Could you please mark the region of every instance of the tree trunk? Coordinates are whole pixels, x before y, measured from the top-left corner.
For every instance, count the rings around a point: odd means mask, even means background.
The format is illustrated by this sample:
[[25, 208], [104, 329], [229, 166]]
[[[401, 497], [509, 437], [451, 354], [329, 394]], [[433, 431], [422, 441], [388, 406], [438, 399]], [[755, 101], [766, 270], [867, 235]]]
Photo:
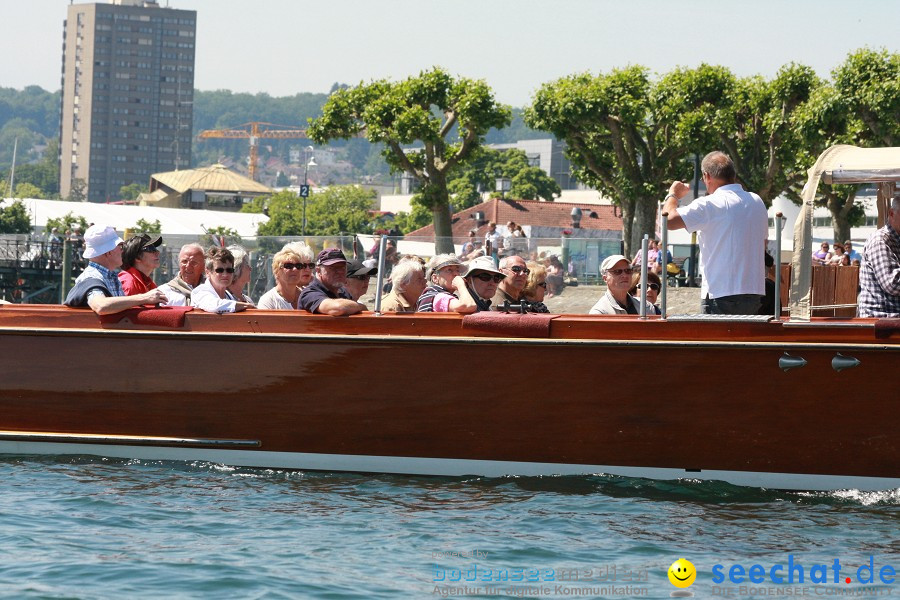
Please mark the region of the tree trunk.
[[842, 244], [845, 241], [851, 239], [851, 227], [849, 221], [849, 216], [855, 202], [856, 192], [854, 187], [854, 191], [845, 195], [840, 195], [831, 193], [826, 196], [826, 204], [832, 217], [833, 233], [834, 237], [833, 242]]
[[622, 199], [620, 204], [620, 208], [622, 216], [623, 228], [624, 255], [630, 260], [632, 256], [631, 252], [632, 244], [632, 236], [634, 220], [634, 202], [631, 200], [626, 200]]
[[636, 253], [640, 251], [642, 239], [644, 234], [648, 234], [652, 240], [656, 237], [656, 226], [657, 204], [655, 198], [636, 200], [635, 204], [630, 242], [626, 248], [626, 256], [633, 258]]
[[452, 235], [450, 207], [447, 201], [442, 203], [436, 203], [432, 208], [433, 222], [435, 233], [435, 250], [436, 254], [445, 253], [454, 253], [454, 247]]

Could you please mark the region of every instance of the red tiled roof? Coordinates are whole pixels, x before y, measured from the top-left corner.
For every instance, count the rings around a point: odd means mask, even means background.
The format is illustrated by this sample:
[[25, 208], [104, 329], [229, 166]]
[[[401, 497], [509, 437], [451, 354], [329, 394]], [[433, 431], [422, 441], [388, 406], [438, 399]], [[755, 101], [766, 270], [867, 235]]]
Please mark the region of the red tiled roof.
[[[465, 239], [471, 229], [476, 229], [477, 235], [483, 237], [488, 228], [487, 222], [492, 221], [504, 226], [510, 220], [521, 226], [555, 227], [563, 229], [572, 229], [571, 211], [576, 206], [582, 209], [581, 229], [623, 231], [623, 226], [620, 208], [608, 205], [589, 205], [574, 203], [532, 201], [525, 200], [493, 199], [453, 214], [452, 219], [452, 228], [454, 240]], [[433, 237], [435, 232], [432, 224], [406, 234], [412, 237]], [[477, 222], [470, 216], [479, 211], [484, 213], [485, 224], [477, 228]]]

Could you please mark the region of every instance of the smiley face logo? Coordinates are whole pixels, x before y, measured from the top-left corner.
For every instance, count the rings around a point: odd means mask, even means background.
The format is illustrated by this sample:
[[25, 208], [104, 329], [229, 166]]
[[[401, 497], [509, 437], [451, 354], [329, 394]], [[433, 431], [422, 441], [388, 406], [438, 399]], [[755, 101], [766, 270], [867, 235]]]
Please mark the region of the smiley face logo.
[[692, 585], [696, 578], [696, 570], [693, 564], [684, 558], [680, 558], [671, 565], [668, 570], [668, 577], [673, 586], [680, 588], [686, 588]]

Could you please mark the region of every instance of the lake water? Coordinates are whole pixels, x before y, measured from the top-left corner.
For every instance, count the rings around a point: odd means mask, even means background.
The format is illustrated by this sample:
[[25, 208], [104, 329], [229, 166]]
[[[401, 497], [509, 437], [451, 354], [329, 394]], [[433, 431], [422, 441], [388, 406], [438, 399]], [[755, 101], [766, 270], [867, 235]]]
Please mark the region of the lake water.
[[[900, 492], [791, 493], [696, 482], [661, 482], [606, 476], [543, 478], [438, 478], [316, 473], [231, 468], [218, 465], [106, 459], [94, 457], [0, 457], [0, 597], [9, 598], [361, 598], [514, 597], [627, 597], [668, 598], [690, 592], [695, 597], [900, 597], [900, 583], [878, 581], [886, 565], [900, 572]], [[727, 579], [730, 568], [762, 565], [768, 578], [771, 567], [790, 562], [804, 570], [804, 584], [735, 583]], [[683, 556], [697, 569], [696, 583], [677, 589], [666, 576], [670, 565]], [[876, 585], [858, 581], [857, 567], [869, 565], [871, 556]], [[810, 583], [816, 564], [827, 566], [828, 583]], [[716, 564], [727, 578], [719, 585], [712, 580]], [[839, 583], [831, 582], [835, 559], [841, 566]]]

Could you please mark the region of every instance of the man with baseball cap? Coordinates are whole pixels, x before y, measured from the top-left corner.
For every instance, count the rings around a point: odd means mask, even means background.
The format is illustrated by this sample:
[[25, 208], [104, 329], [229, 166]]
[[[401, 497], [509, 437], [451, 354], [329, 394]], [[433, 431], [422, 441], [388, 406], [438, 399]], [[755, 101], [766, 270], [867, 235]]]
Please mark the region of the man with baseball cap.
[[352, 259], [347, 262], [347, 280], [344, 287], [352, 299], [357, 301], [367, 292], [371, 277], [377, 274], [377, 268], [364, 265], [363, 263], [356, 259]]
[[353, 300], [350, 294], [344, 288], [347, 282], [347, 261], [340, 248], [328, 248], [323, 250], [318, 254], [316, 262], [315, 277], [300, 295], [298, 303], [299, 308], [312, 313], [325, 314], [335, 316], [345, 316], [355, 314], [365, 310], [365, 306]]
[[137, 306], [148, 304], [157, 304], [166, 301], [166, 296], [156, 288], [140, 294], [126, 297], [116, 273], [122, 264], [122, 253], [124, 242], [111, 226], [93, 225], [85, 233], [85, 248], [83, 256], [91, 262], [76, 280], [73, 288], [66, 297], [65, 304], [73, 307], [88, 306], [99, 315], [115, 313]]
[[[607, 291], [590, 310], [589, 314], [609, 315], [624, 314], [631, 314], [636, 315], [640, 313], [640, 300], [630, 295], [628, 290], [631, 288], [633, 268], [630, 262], [625, 256], [617, 254], [605, 258], [600, 267], [600, 273], [607, 286]], [[653, 306], [648, 303], [647, 314], [655, 314]]]

